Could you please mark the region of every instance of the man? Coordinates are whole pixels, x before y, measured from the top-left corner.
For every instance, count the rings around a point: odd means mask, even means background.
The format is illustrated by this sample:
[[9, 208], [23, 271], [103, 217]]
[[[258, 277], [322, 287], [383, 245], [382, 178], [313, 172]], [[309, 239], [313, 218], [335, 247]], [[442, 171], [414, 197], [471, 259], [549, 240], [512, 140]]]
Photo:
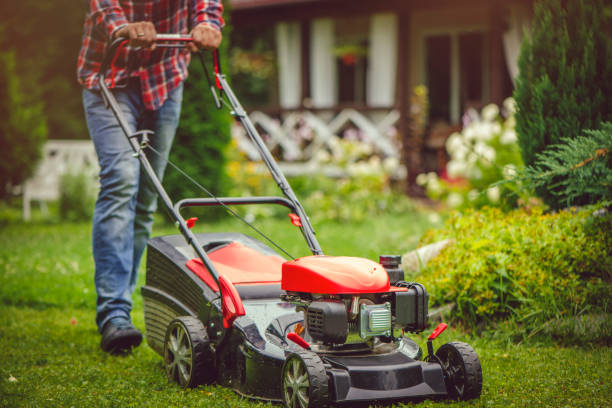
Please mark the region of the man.
[[83, 102], [88, 129], [96, 150], [100, 166], [100, 191], [96, 202], [93, 220], [92, 242], [95, 265], [95, 283], [97, 294], [97, 309], [96, 322], [102, 336], [101, 347], [106, 352], [121, 353], [139, 345], [143, 336], [132, 324], [130, 314], [132, 307], [131, 295], [136, 286], [139, 263], [151, 230], [157, 197], [133, 153], [128, 141], [111, 111], [106, 108], [99, 90], [98, 72], [109, 41], [119, 37], [129, 38], [129, 47], [121, 48], [106, 78], [133, 133], [142, 128], [153, 130], [155, 135], [150, 136], [150, 145], [162, 155], [149, 154], [149, 159], [158, 177], [162, 177], [179, 118], [182, 98], [183, 81], [187, 76], [187, 67], [190, 57], [189, 50], [155, 47], [156, 33], [191, 33], [193, 40], [191, 50], [217, 48], [222, 40], [221, 29], [223, 25], [221, 0], [89, 0], [89, 11], [85, 20], [83, 39], [78, 61], [77, 74], [79, 82], [83, 87]]

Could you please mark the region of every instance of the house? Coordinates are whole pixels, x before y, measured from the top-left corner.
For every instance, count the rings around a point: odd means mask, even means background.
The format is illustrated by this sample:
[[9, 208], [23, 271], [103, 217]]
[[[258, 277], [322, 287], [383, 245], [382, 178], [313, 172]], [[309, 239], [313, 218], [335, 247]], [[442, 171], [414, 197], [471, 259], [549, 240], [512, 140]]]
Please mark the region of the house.
[[[532, 12], [533, 0], [397, 0], [377, 1], [355, 0], [231, 0], [232, 22], [235, 31], [248, 33], [248, 37], [269, 36], [278, 71], [267, 88], [267, 103], [257, 106], [258, 113], [280, 119], [281, 123], [294, 112], [309, 112], [330, 123], [344, 111], [347, 122], [369, 122], [370, 139], [390, 137], [400, 139], [394, 152], [385, 152], [402, 158], [406, 166], [408, 180], [412, 183], [418, 172], [439, 167], [444, 144], [445, 137], [460, 127], [463, 113], [468, 107], [480, 108], [490, 102], [499, 104], [512, 93], [521, 41]], [[428, 94], [427, 127], [423, 137], [411, 125], [411, 112], [418, 108], [411, 103], [413, 91], [420, 84], [426, 85]]]

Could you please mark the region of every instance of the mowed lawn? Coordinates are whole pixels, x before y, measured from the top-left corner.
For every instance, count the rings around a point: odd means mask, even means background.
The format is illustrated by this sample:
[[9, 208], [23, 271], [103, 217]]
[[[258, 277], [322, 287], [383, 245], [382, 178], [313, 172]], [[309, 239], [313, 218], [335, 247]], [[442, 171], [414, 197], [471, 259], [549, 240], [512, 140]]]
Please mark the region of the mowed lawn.
[[[128, 357], [110, 357], [99, 349], [99, 337], [94, 323], [95, 295], [90, 244], [91, 224], [25, 224], [13, 221], [0, 225], [0, 407], [84, 407], [94, 406], [177, 407], [190, 406], [213, 407], [261, 407], [269, 404], [243, 398], [224, 388], [213, 386], [184, 390], [167, 381], [161, 357], [144, 344]], [[501, 407], [547, 406], [556, 407], [612, 407], [612, 350], [608, 348], [559, 348], [552, 345], [513, 345], [476, 338], [449, 329], [437, 341], [439, 346], [447, 341], [462, 340], [472, 344], [480, 356], [483, 368], [484, 387], [481, 399], [468, 402], [422, 401], [416, 406], [429, 407], [450, 404], [454, 406]], [[382, 217], [359, 224], [329, 223], [315, 226], [322, 245], [327, 254], [362, 256], [374, 259], [381, 253], [403, 253], [415, 247], [421, 234], [429, 224], [423, 215], [407, 214], [401, 217]], [[296, 230], [288, 221], [268, 220], [256, 223], [294, 256], [306, 255], [307, 251]], [[237, 230], [235, 222], [196, 225], [196, 232]], [[144, 330], [141, 296], [137, 290], [133, 315], [136, 326]], [[176, 233], [173, 227], [159, 227], [154, 233], [159, 235]], [[425, 346], [425, 336], [419, 336], [421, 346]], [[144, 282], [144, 272], [139, 281]]]

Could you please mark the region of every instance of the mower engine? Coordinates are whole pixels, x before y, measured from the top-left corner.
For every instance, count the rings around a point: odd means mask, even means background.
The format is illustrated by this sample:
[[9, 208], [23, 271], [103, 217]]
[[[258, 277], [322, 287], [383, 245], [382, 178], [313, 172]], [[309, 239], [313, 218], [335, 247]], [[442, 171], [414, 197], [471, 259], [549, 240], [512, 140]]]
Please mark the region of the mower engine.
[[285, 300], [295, 304], [298, 310], [303, 310], [305, 314], [305, 325], [309, 335], [315, 343], [329, 345], [340, 345], [346, 343], [350, 334], [357, 334], [362, 342], [375, 337], [385, 341], [392, 341], [394, 328], [412, 332], [421, 332], [427, 327], [428, 295], [421, 284], [402, 282], [403, 272], [399, 267], [400, 256], [380, 256], [380, 263], [361, 258], [344, 257], [310, 256], [287, 262], [283, 266], [282, 288], [286, 291]]

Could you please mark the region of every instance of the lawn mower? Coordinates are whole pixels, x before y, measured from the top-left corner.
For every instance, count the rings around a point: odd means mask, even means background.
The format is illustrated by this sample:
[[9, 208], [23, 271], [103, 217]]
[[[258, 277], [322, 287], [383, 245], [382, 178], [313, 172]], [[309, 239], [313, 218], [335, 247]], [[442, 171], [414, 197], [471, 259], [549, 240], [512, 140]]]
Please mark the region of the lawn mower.
[[[471, 346], [460, 342], [445, 343], [434, 352], [433, 341], [447, 326], [441, 323], [428, 338], [426, 357], [417, 343], [404, 334], [423, 332], [428, 327], [428, 295], [423, 285], [404, 281], [400, 255], [381, 255], [378, 262], [356, 257], [324, 255], [309, 219], [286, 179], [221, 72], [217, 53], [213, 52], [215, 84], [208, 78], [218, 108], [226, 103], [257, 149], [283, 195], [278, 197], [214, 197], [183, 199], [174, 205], [151, 168], [146, 155], [149, 131], [130, 132], [115, 99], [105, 84], [104, 75], [124, 38], [110, 44], [100, 71], [101, 92], [117, 119], [141, 164], [178, 227], [180, 234], [153, 238], [147, 243], [146, 284], [141, 289], [144, 304], [145, 332], [148, 345], [163, 357], [168, 378], [185, 388], [214, 382], [250, 398], [281, 402], [291, 408], [322, 407], [331, 405], [445, 398], [468, 399], [480, 397], [482, 385], [481, 363]], [[231, 206], [261, 204], [285, 206], [291, 223], [300, 229], [312, 255], [288, 260], [267, 244], [241, 233], [192, 233], [194, 218], [184, 219], [180, 211], [186, 207], [219, 206], [238, 216]], [[191, 40], [190, 36], [167, 34], [157, 36], [158, 47], [182, 47]]]

